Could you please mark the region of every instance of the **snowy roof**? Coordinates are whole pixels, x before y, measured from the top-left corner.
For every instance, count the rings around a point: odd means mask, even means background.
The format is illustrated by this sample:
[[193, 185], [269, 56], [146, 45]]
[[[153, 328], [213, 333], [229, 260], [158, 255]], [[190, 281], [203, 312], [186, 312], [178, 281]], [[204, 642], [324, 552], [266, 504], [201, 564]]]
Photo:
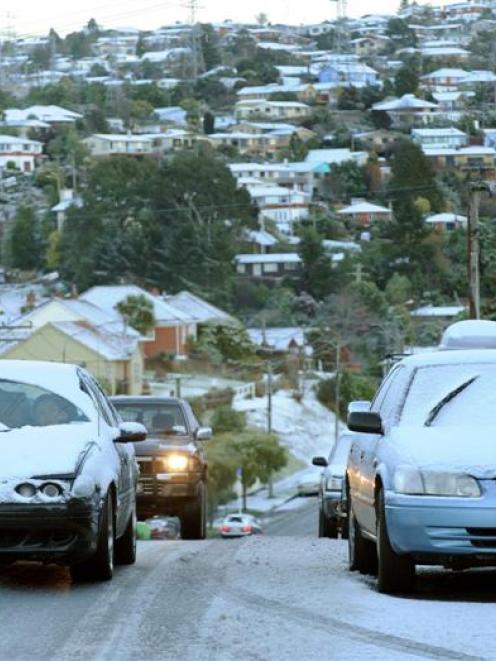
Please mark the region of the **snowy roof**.
[[301, 263], [301, 259], [297, 253], [270, 253], [266, 254], [240, 254], [236, 255], [235, 259], [238, 263], [243, 264], [277, 263]]
[[421, 48], [420, 51], [423, 56], [430, 57], [443, 56], [441, 57], [459, 56], [463, 57], [465, 56], [469, 56], [470, 52], [464, 49], [456, 47], [433, 47], [429, 48]]
[[337, 213], [345, 215], [362, 214], [390, 214], [391, 212], [389, 208], [384, 207], [366, 202], [358, 202], [360, 203], [353, 204], [338, 211]]
[[373, 105], [373, 110], [393, 111], [396, 110], [418, 109], [419, 110], [429, 108], [433, 109], [438, 107], [438, 105], [418, 98], [411, 94], [407, 94], [399, 98], [388, 101], [381, 102]]
[[367, 159], [368, 157], [367, 152], [353, 152], [349, 149], [343, 148], [345, 149], [316, 149], [310, 150], [306, 157], [306, 161], [316, 163], [339, 164], [347, 161]]
[[444, 332], [439, 347], [441, 350], [464, 349], [496, 349], [496, 322], [488, 320], [464, 320], [450, 325]]
[[81, 114], [55, 105], [34, 105], [24, 109], [9, 108], [4, 110], [6, 122], [24, 120], [34, 118], [47, 122], [73, 122], [84, 117]]
[[100, 308], [107, 311], [114, 311], [118, 304], [130, 296], [145, 296], [153, 305], [155, 318], [158, 326], [165, 325], [179, 325], [191, 323], [193, 320], [189, 315], [158, 297], [150, 294], [145, 290], [135, 285], [119, 285], [115, 286], [96, 286], [89, 289], [80, 296], [81, 300], [87, 301]]
[[129, 334], [125, 335], [121, 335], [113, 333], [109, 333], [86, 322], [80, 321], [73, 322], [69, 321], [63, 322], [52, 322], [49, 324], [75, 341], [81, 344], [110, 361], [117, 361], [126, 360], [133, 354], [136, 349], [138, 341], [138, 337]]
[[460, 68], [441, 68], [429, 73], [422, 76], [422, 79], [428, 79], [457, 78], [462, 79], [467, 77], [470, 73]]
[[187, 291], [183, 291], [175, 295], [164, 297], [164, 300], [175, 308], [180, 310], [194, 319], [199, 322], [205, 322], [218, 320], [225, 321], [232, 321], [235, 319], [219, 308], [199, 297]]
[[0, 142], [3, 144], [14, 145], [23, 144], [42, 147], [42, 143], [38, 141], [28, 139], [18, 136], [4, 135], [0, 135]]
[[277, 239], [267, 231], [260, 231], [252, 230], [248, 232], [248, 236], [249, 240], [262, 246], [269, 247], [277, 244]]
[[251, 328], [247, 329], [250, 338], [253, 343], [259, 346], [267, 346], [279, 351], [287, 351], [293, 345], [300, 347], [306, 346], [305, 334], [305, 330], [297, 327], [289, 327], [287, 328], [265, 328], [267, 329]]
[[411, 316], [418, 317], [454, 317], [461, 313], [465, 311], [465, 307], [461, 305], [441, 306], [434, 306], [430, 305], [418, 308], [411, 312]]
[[454, 223], [467, 224], [467, 216], [458, 215], [451, 213], [440, 213], [430, 216], [425, 219], [425, 222], [430, 224], [445, 223]]
[[454, 127], [450, 127], [446, 128], [438, 128], [412, 129], [412, 136], [427, 137], [453, 137], [451, 136], [467, 137], [466, 133]]
[[492, 83], [496, 82], [496, 75], [492, 71], [480, 70], [474, 70], [467, 75], [461, 82], [464, 83]]
[[344, 251], [360, 252], [362, 247], [358, 244], [351, 241], [332, 240], [324, 239], [322, 242], [323, 246], [328, 250], [333, 251], [337, 250]]

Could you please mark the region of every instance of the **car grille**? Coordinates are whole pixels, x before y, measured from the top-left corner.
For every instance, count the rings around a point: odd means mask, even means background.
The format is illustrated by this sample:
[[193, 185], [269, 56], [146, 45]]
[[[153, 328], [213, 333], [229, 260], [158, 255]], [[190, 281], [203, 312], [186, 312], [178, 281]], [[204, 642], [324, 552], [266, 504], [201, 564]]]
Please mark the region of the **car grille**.
[[140, 475], [138, 497], [143, 496], [167, 497], [172, 496], [188, 496], [189, 486], [186, 484], [179, 484], [171, 482], [163, 482], [156, 480], [153, 478], [144, 478]]
[[496, 528], [466, 528], [467, 533], [473, 538], [470, 540], [472, 545], [477, 548], [496, 548]]
[[152, 461], [142, 461], [138, 460], [139, 467], [140, 471], [140, 475], [152, 475], [156, 473], [154, 469], [154, 462]]

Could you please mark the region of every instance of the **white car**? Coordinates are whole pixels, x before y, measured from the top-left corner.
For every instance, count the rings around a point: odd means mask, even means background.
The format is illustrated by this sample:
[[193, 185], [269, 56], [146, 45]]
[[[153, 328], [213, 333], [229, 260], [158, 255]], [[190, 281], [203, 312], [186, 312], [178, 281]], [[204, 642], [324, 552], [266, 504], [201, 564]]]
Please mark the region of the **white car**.
[[0, 562], [31, 560], [70, 566], [72, 580], [108, 580], [112, 578], [114, 561], [120, 564], [134, 564], [136, 556], [136, 495], [137, 472], [133, 443], [146, 439], [146, 429], [138, 423], [123, 423], [96, 381], [87, 371], [75, 365], [29, 361], [1, 360], [0, 366]]
[[321, 475], [321, 470], [310, 469], [302, 478], [300, 478], [297, 484], [297, 492], [299, 496], [317, 496], [319, 492], [320, 487]]
[[229, 514], [223, 521], [219, 527], [219, 531], [222, 537], [242, 537], [257, 534], [261, 534], [262, 530], [260, 522], [253, 516], [248, 514]]

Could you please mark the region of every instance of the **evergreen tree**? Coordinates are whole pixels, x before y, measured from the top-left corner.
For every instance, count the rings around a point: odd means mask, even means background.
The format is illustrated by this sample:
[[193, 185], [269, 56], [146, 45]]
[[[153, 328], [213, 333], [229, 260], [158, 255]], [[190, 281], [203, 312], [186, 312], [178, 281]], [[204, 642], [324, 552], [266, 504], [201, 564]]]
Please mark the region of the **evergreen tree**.
[[395, 153], [391, 163], [391, 173], [390, 188], [395, 197], [402, 203], [408, 197], [412, 207], [416, 198], [423, 197], [429, 201], [432, 211], [436, 213], [442, 211], [444, 202], [442, 194], [437, 184], [432, 167], [420, 147], [408, 140], [404, 140], [400, 145]]
[[331, 258], [324, 248], [320, 235], [312, 228], [308, 228], [303, 232], [298, 252], [302, 260], [301, 285], [302, 289], [320, 301], [333, 290], [333, 278]]
[[39, 267], [42, 261], [42, 248], [39, 223], [33, 208], [28, 206], [23, 206], [18, 209], [9, 239], [9, 251], [13, 267], [23, 270], [33, 270]]
[[414, 94], [417, 92], [419, 84], [419, 77], [415, 69], [409, 65], [405, 65], [400, 68], [396, 74], [394, 81], [395, 94], [400, 97], [406, 94]]

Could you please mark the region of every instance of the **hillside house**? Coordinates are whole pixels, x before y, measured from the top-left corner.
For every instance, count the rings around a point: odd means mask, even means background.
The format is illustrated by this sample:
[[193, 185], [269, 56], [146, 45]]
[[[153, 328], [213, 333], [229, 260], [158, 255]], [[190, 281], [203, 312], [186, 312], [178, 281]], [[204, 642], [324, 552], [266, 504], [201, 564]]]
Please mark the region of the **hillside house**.
[[298, 254], [294, 253], [268, 253], [266, 254], [239, 254], [235, 257], [236, 269], [237, 273], [248, 278], [277, 280], [289, 276], [294, 276], [298, 271], [302, 261]]
[[5, 135], [0, 135], [0, 170], [12, 167], [26, 174], [32, 173], [40, 162], [42, 157], [43, 146], [41, 142], [20, 137]]

